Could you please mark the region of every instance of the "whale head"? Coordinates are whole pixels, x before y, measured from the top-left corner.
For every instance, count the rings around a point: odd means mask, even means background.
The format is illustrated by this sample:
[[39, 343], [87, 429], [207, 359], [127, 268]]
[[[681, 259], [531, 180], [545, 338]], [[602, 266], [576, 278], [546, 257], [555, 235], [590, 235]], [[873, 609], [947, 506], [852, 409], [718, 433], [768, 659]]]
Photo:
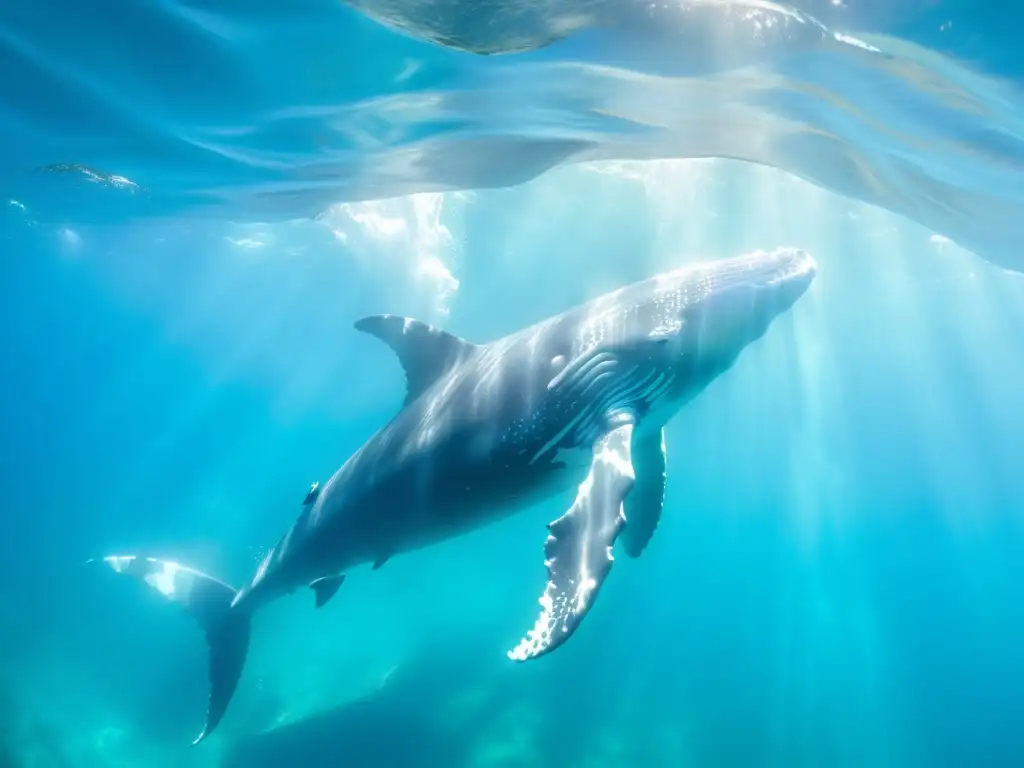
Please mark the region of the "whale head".
[[652, 278], [599, 299], [588, 307], [588, 322], [581, 328], [581, 344], [600, 338], [605, 339], [624, 379], [618, 385], [607, 379], [615, 394], [607, 396], [616, 408], [644, 413], [668, 404], [672, 409], [691, 399], [734, 363], [742, 351], [765, 334], [774, 319], [794, 305], [813, 283], [817, 269], [814, 260], [806, 251], [790, 248], [756, 252], [730, 259], [699, 263]]
[[806, 251], [795, 249], [777, 249], [769, 252], [759, 251], [736, 258], [698, 265], [661, 277], [662, 286], [657, 292], [663, 301], [666, 296], [674, 306], [679, 321], [684, 355], [717, 356], [732, 360], [749, 344], [763, 336], [774, 319], [789, 309], [807, 290], [814, 280], [817, 269], [814, 260]]
[[790, 309], [815, 280], [817, 269], [814, 259], [804, 250], [785, 248], [768, 252], [759, 251], [735, 258], [700, 264], [655, 278], [656, 287], [644, 313], [654, 335], [666, 321], [666, 309], [670, 317], [667, 324], [675, 326], [666, 352], [673, 360], [673, 366], [680, 375], [680, 387], [693, 392], [698, 391], [731, 366], [746, 347], [762, 337], [776, 318]]

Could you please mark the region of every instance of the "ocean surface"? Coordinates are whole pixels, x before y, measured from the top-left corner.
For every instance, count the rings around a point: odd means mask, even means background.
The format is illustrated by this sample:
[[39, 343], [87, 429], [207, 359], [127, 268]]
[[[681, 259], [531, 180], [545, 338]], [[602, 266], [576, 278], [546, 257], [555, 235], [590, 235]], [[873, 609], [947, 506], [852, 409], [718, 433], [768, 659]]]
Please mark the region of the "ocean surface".
[[[1024, 764], [1024, 59], [1015, 4], [960, 0], [636, 3], [631, 0], [434, 0], [98, 0], [89, 4], [48, 0], [0, 6], [0, 264], [3, 385], [0, 400], [0, 768], [321, 768], [1018, 768]], [[642, 558], [619, 557], [592, 613], [564, 648], [524, 665], [504, 657], [533, 621], [544, 580], [544, 527], [572, 501], [561, 497], [475, 533], [353, 573], [328, 605], [316, 610], [306, 589], [260, 612], [240, 687], [218, 732], [193, 748], [206, 709], [207, 647], [191, 619], [149, 589], [86, 561], [116, 552], [172, 558], [241, 585], [295, 517], [311, 481], [323, 481], [401, 406], [406, 382], [391, 350], [352, 326], [362, 316], [388, 312], [417, 318], [484, 343], [622, 285], [681, 265], [782, 246], [808, 249], [820, 270], [808, 294], [667, 427], [667, 498], [662, 522]]]

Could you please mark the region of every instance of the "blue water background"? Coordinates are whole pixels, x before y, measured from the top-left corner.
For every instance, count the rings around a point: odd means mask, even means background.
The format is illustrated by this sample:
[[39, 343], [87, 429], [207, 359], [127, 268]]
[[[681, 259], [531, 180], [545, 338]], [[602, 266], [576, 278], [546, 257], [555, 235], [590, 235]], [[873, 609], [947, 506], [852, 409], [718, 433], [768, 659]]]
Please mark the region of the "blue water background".
[[[179, 152], [187, 125], [258, 121], [268, 107], [373, 98], [407, 58], [430, 57], [419, 72], [447, 86], [479, 73], [464, 57], [392, 34], [353, 13], [309, 1], [288, 14], [272, 3], [250, 5], [253, 44], [181, 48], [173, 26], [162, 45], [151, 15], [128, 4], [5, 7], [3, 56], [31, 48], [59, 82], [12, 77], [3, 87], [7, 206], [2, 241], [4, 397], [0, 398], [4, 552], [0, 562], [2, 744], [12, 765], [721, 766], [1018, 766], [1022, 760], [1024, 485], [1018, 456], [1024, 435], [1024, 280], [1011, 267], [1020, 168], [979, 158], [938, 167], [935, 152], [917, 160], [936, 177], [997, 168], [994, 249], [965, 252], [945, 232], [833, 194], [777, 170], [733, 161], [573, 164], [508, 189], [440, 193], [331, 207], [317, 221], [239, 216], [267, 179], [243, 159], [220, 165]], [[533, 665], [511, 665], [502, 655], [531, 623], [543, 580], [544, 525], [565, 507], [562, 499], [484, 531], [352, 575], [329, 606], [314, 612], [308, 593], [274, 605], [257, 619], [254, 644], [238, 694], [217, 737], [193, 750], [205, 703], [205, 647], [190, 620], [137, 584], [82, 565], [90, 556], [135, 551], [174, 557], [240, 584], [292, 519], [310, 481], [324, 478], [397, 409], [405, 384], [387, 348], [351, 327], [364, 314], [396, 311], [483, 342], [661, 268], [780, 245], [807, 247], [819, 261], [820, 276], [807, 297], [668, 428], [669, 491], [663, 523], [643, 559], [619, 558], [597, 606], [571, 644]], [[1001, 8], [942, 4], [941, 11], [867, 5], [854, 31], [883, 32], [955, 55], [971, 70], [1012, 90], [1016, 64]], [[46, 163], [80, 163], [134, 180], [147, 194], [69, 174], [38, 174]], [[853, 130], [844, 139], [881, 169], [892, 155]], [[456, 142], [463, 154], [497, 163], [497, 150]], [[921, 189], [884, 186], [887, 195], [923, 200]], [[230, 185], [233, 206], [198, 190]], [[297, 151], [263, 135], [260, 152]], [[1012, 126], [987, 122], [990, 131], [1014, 137]], [[559, 111], [547, 127], [566, 129]]]

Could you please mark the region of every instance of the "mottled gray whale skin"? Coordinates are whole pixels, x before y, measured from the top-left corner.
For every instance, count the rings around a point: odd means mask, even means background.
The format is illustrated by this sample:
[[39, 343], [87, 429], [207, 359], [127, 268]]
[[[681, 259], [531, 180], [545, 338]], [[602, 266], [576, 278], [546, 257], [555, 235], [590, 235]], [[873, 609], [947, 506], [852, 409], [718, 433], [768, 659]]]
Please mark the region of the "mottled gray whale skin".
[[544, 556], [549, 575], [536, 625], [508, 655], [521, 661], [547, 653], [565, 642], [586, 615], [612, 565], [612, 547], [620, 536], [627, 555], [639, 557], [657, 527], [665, 493], [665, 422], [720, 374], [809, 288], [817, 271], [813, 259], [802, 250], [781, 249], [690, 266], [622, 288], [499, 340], [480, 346], [419, 322], [396, 316], [370, 316], [355, 326], [385, 341], [395, 352], [407, 376], [407, 393], [403, 407], [324, 484], [311, 487], [296, 521], [263, 560], [250, 583], [239, 591], [198, 571], [167, 560], [117, 554], [103, 559], [115, 571], [136, 575], [165, 596], [184, 605], [206, 631], [210, 652], [210, 700], [206, 726], [196, 743], [213, 731], [225, 712], [243, 668], [249, 641], [250, 616], [261, 606], [300, 587], [311, 586], [318, 607], [332, 598], [350, 568], [367, 562], [377, 569], [392, 556], [470, 531], [573, 488], [578, 489], [572, 506], [550, 525]]

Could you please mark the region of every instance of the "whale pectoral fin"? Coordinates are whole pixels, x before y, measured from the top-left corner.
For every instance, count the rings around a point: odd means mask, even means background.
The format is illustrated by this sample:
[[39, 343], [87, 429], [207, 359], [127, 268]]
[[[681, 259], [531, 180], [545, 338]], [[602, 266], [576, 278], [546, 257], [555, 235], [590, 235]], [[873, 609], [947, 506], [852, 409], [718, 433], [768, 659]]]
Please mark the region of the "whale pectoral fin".
[[622, 536], [625, 552], [632, 558], [640, 557], [659, 524], [665, 497], [666, 465], [665, 438], [663, 429], [656, 433], [634, 441], [632, 448], [632, 461], [636, 477], [635, 485], [624, 502], [624, 511], [626, 522]]
[[406, 374], [407, 392], [404, 404], [412, 402], [447, 371], [478, 348], [475, 344], [447, 332], [414, 319], [395, 315], [376, 315], [363, 318], [355, 323], [356, 329], [374, 336], [386, 343], [395, 353]]
[[338, 575], [319, 578], [310, 583], [310, 588], [315, 592], [315, 607], [318, 608], [326, 604], [336, 593], [346, 578], [344, 575]]
[[524, 661], [554, 650], [572, 635], [592, 606], [613, 562], [612, 547], [624, 524], [623, 501], [634, 485], [634, 474], [631, 462], [632, 423], [625, 423], [608, 432], [595, 443], [590, 472], [579, 488], [575, 502], [564, 515], [548, 525], [550, 533], [544, 546], [549, 580], [540, 601], [542, 611], [533, 628], [508, 655], [513, 660]]

